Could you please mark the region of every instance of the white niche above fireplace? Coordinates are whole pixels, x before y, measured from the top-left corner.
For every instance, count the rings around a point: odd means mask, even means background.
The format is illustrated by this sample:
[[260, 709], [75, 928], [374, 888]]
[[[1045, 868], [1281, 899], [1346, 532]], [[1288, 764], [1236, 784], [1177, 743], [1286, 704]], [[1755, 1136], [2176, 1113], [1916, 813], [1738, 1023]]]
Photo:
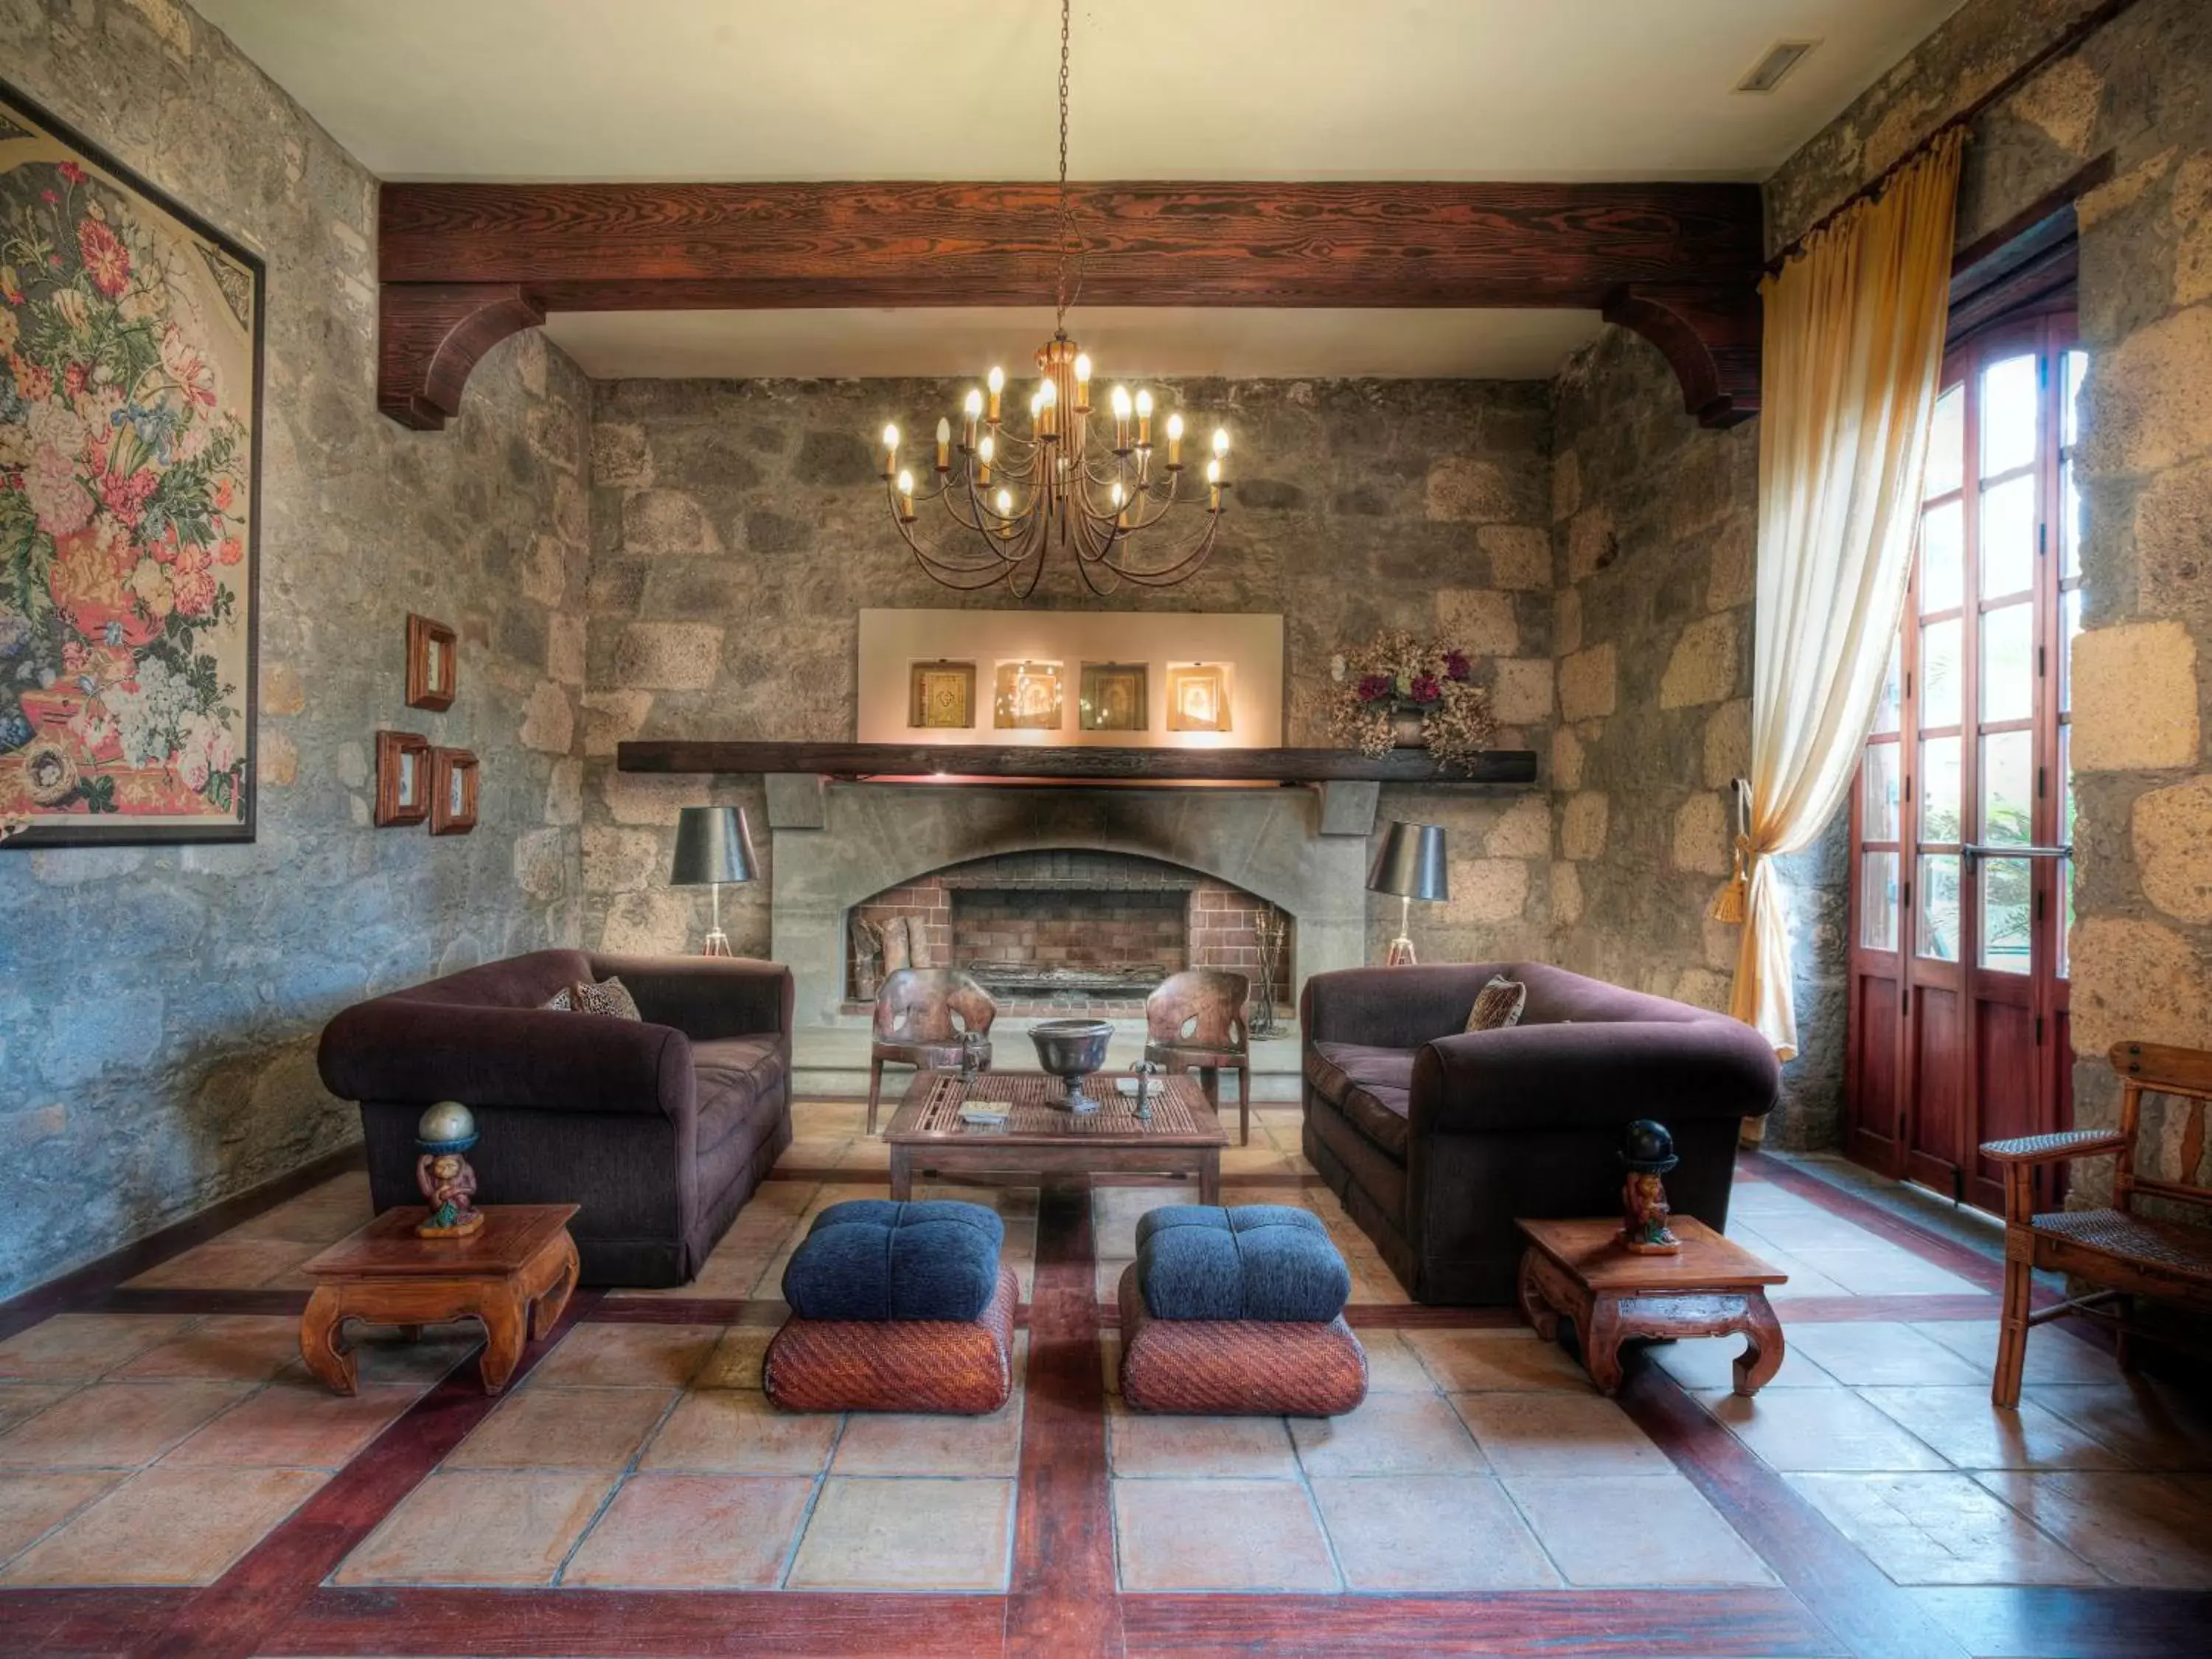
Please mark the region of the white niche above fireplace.
[[1279, 614], [863, 609], [860, 615], [857, 742], [892, 744], [1192, 748], [1273, 748], [1281, 744], [1284, 714], [1283, 622]]

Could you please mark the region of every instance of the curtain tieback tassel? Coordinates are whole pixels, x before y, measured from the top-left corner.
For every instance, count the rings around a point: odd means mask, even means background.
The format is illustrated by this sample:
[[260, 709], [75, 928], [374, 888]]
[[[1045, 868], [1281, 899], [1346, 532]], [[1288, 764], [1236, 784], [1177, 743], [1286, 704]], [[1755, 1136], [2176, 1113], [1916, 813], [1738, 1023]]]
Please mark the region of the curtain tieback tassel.
[[1747, 915], [1747, 892], [1750, 871], [1754, 855], [1749, 830], [1749, 787], [1747, 781], [1740, 778], [1730, 781], [1731, 808], [1735, 827], [1732, 847], [1730, 878], [1714, 898], [1708, 913], [1713, 920], [1727, 924], [1741, 924]]

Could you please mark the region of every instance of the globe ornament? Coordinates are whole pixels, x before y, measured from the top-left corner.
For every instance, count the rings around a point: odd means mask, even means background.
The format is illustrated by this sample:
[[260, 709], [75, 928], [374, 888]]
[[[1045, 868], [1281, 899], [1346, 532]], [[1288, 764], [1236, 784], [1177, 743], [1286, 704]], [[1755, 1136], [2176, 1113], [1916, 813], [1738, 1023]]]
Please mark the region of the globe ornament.
[[418, 1121], [417, 1133], [419, 1149], [424, 1152], [463, 1152], [476, 1143], [478, 1133], [471, 1109], [459, 1101], [441, 1101], [427, 1109]]
[[1661, 1176], [1672, 1170], [1680, 1162], [1674, 1151], [1670, 1132], [1662, 1124], [1650, 1120], [1640, 1120], [1629, 1124], [1625, 1133], [1620, 1155], [1623, 1164], [1632, 1172]]
[[417, 1122], [416, 1181], [427, 1208], [425, 1218], [416, 1228], [416, 1236], [428, 1239], [466, 1237], [483, 1226], [484, 1214], [472, 1206], [477, 1178], [462, 1153], [477, 1142], [477, 1125], [471, 1109], [459, 1101], [443, 1101], [428, 1107]]

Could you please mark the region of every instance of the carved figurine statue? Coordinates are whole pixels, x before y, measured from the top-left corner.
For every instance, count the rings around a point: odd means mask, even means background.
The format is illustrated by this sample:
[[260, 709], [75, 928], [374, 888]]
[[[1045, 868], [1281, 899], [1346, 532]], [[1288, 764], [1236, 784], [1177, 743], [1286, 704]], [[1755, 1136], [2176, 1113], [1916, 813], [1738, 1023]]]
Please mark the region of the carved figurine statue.
[[1624, 1248], [1635, 1254], [1673, 1254], [1680, 1251], [1680, 1241], [1668, 1224], [1670, 1214], [1662, 1177], [1679, 1164], [1666, 1127], [1649, 1119], [1631, 1123], [1625, 1134], [1620, 1157], [1627, 1172], [1623, 1190], [1624, 1226], [1618, 1238]]
[[1137, 1091], [1133, 1115], [1140, 1122], [1150, 1122], [1152, 1117], [1152, 1099], [1161, 1089], [1159, 1079], [1164, 1069], [1161, 1063], [1147, 1060], [1139, 1060], [1131, 1068], [1136, 1079]]
[[426, 1110], [418, 1124], [416, 1181], [429, 1212], [415, 1231], [424, 1238], [465, 1237], [483, 1226], [484, 1216], [471, 1202], [478, 1187], [475, 1173], [462, 1153], [477, 1143], [477, 1136], [472, 1112], [459, 1102], [440, 1102]]

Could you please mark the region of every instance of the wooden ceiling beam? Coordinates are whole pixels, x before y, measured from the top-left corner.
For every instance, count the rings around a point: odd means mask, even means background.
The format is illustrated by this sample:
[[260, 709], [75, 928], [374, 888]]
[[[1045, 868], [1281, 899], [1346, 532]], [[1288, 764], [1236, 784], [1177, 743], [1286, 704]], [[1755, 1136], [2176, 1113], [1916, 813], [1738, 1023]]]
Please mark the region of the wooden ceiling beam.
[[[1686, 404], [1708, 424], [1726, 425], [1756, 410], [1760, 203], [1756, 186], [1723, 184], [1174, 183], [1073, 185], [1078, 222], [1088, 243], [1079, 295], [1085, 305], [1306, 307], [1562, 307], [1601, 309], [1658, 343], [1684, 382]], [[436, 427], [459, 406], [455, 367], [484, 348], [489, 325], [529, 326], [528, 312], [1037, 305], [1051, 299], [1057, 214], [1051, 184], [624, 185], [386, 184], [381, 189], [380, 263], [386, 343], [380, 404], [404, 424]]]

